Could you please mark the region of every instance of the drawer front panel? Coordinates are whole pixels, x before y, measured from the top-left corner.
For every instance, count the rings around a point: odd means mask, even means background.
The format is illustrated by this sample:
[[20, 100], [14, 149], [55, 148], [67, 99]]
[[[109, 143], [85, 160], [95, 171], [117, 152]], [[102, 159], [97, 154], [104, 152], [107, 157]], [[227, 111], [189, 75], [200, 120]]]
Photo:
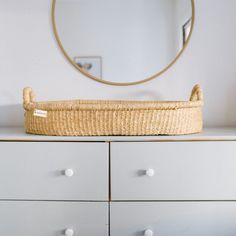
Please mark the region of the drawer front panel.
[[111, 236], [180, 236], [234, 236], [236, 233], [235, 221], [236, 213], [236, 202], [161, 202], [157, 203], [153, 202], [144, 203], [120, 203], [116, 202], [111, 204]]
[[21, 142], [11, 143], [0, 143], [0, 149], [1, 153], [0, 162], [1, 169], [0, 174], [0, 199], [22, 199], [26, 200], [30, 199], [43, 200], [108, 200], [108, 144], [102, 143], [46, 143]]
[[111, 179], [112, 187], [111, 192], [112, 200], [236, 200], [236, 142], [172, 142], [160, 143], [150, 142], [144, 143], [112, 143], [111, 148]]
[[13, 202], [0, 202], [0, 217], [1, 221], [0, 228], [0, 235], [23, 236], [55, 236], [66, 235], [81, 236], [79, 235], [88, 236], [108, 236], [108, 203], [84, 203], [62, 202]]

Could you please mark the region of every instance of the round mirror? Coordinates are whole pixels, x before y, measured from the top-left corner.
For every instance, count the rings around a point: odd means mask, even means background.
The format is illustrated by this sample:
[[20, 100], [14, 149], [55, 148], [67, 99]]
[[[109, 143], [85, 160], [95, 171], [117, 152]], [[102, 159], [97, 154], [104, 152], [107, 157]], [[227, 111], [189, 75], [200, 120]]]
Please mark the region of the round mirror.
[[52, 16], [54, 32], [59, 45], [67, 59], [82, 73], [91, 78], [104, 83], [115, 85], [129, 85], [141, 83], [152, 79], [163, 73], [175, 63], [186, 47], [190, 39], [192, 33], [194, 21], [194, 0], [53, 0]]

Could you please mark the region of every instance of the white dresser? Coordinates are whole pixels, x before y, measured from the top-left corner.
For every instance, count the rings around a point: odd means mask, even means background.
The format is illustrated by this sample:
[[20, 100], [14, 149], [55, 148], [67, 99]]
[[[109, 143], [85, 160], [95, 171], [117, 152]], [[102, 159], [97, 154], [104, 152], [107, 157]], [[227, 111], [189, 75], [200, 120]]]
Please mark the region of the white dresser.
[[24, 134], [23, 129], [13, 128], [0, 128], [0, 139], [0, 235], [23, 236], [143, 236], [236, 236], [236, 129], [207, 129], [202, 134], [172, 137], [168, 136], [144, 137], [49, 137]]

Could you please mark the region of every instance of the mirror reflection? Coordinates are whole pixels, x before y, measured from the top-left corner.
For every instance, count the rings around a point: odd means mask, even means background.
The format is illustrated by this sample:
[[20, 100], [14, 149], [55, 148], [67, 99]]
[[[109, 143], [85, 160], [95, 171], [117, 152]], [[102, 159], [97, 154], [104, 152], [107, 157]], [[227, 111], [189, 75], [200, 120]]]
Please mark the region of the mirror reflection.
[[180, 54], [187, 43], [191, 33], [193, 17], [192, 13], [193, 1], [189, 0], [56, 0], [55, 4], [54, 15], [55, 27], [57, 38], [69, 60], [84, 73], [93, 78], [114, 83], [133, 83], [154, 77], [170, 66]]

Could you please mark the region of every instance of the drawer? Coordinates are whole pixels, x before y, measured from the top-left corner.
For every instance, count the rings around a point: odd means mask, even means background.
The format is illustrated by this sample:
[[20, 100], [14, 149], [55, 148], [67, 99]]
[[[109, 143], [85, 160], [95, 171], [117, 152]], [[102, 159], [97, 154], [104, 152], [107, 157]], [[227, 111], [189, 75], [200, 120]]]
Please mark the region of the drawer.
[[0, 228], [0, 235], [19, 236], [59, 236], [63, 235], [70, 236], [108, 236], [108, 203], [86, 203], [64, 202], [22, 202], [0, 202], [0, 217], [1, 221]]
[[188, 236], [234, 236], [236, 233], [235, 221], [236, 215], [236, 202], [169, 202], [127, 203], [120, 203], [116, 202], [111, 204], [111, 217], [110, 226], [111, 236]]
[[164, 143], [148, 142], [134, 143], [111, 143], [111, 192], [112, 200], [236, 200], [236, 142], [168, 142]]
[[2, 142], [0, 146], [1, 155], [0, 160], [1, 171], [0, 172], [0, 199], [47, 200], [108, 200], [108, 144], [104, 143], [90, 143], [42, 142]]

